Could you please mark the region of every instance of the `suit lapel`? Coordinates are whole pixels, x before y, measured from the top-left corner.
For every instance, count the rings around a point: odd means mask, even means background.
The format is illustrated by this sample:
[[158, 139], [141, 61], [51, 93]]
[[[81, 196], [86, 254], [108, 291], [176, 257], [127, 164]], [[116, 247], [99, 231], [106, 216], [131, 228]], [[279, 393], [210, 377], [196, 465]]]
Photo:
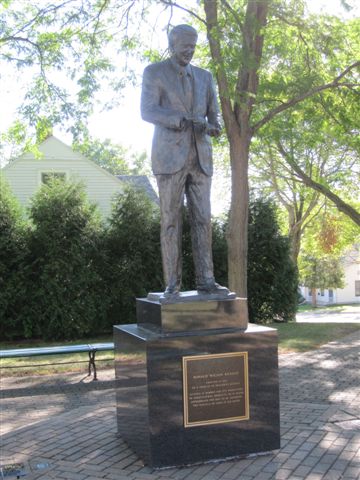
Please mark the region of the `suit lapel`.
[[[184, 93], [182, 82], [179, 73], [175, 68], [169, 58], [168, 63], [168, 67], [165, 75], [166, 79], [166, 83], [170, 86], [167, 90], [171, 97], [173, 101], [177, 103], [179, 101], [183, 106], [187, 112], [191, 113], [187, 105], [186, 99]], [[190, 65], [192, 75], [193, 91], [194, 96], [194, 83], [193, 70]]]

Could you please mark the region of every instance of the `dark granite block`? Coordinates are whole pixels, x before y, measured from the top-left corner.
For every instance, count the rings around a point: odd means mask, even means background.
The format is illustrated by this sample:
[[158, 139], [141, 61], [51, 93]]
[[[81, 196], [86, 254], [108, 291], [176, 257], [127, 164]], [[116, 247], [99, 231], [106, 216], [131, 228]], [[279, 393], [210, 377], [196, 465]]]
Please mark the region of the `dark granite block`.
[[151, 301], [147, 299], [137, 299], [137, 323], [144, 326], [153, 325], [160, 328], [164, 332], [189, 331], [200, 330], [230, 328], [246, 329], [248, 324], [247, 307], [246, 299], [234, 298], [235, 299], [199, 301], [161, 304], [159, 301]]
[[[211, 330], [166, 334], [155, 327], [149, 329], [134, 325], [114, 326], [117, 388], [117, 416], [119, 433], [147, 464], [154, 467], [177, 466], [274, 450], [280, 448], [278, 366], [277, 361], [277, 332], [273, 329], [252, 325], [245, 331], [239, 329]], [[203, 357], [212, 361], [214, 355], [228, 354], [233, 359], [232, 353], [246, 353], [248, 361], [248, 382], [249, 418], [245, 419], [185, 427], [184, 417], [183, 357]], [[223, 417], [232, 416], [226, 402], [222, 401]], [[213, 390], [206, 392], [213, 395]]]

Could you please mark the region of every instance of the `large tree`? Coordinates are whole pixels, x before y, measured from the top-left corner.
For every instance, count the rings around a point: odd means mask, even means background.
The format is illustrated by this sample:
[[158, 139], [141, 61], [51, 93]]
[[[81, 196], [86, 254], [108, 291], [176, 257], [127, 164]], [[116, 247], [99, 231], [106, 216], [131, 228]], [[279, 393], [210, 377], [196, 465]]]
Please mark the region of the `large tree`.
[[[309, 17], [305, 21], [300, 2], [290, 6], [268, 0], [240, 2], [205, 0], [204, 4], [206, 28], [218, 84], [224, 122], [229, 143], [232, 174], [232, 193], [229, 229], [229, 284], [240, 296], [246, 296], [247, 219], [248, 211], [248, 170], [251, 142], [261, 129], [277, 116], [290, 109], [295, 110], [300, 103], [327, 90], [336, 89], [339, 96], [343, 90], [354, 89], [358, 84], [353, 74], [360, 63], [354, 56], [355, 44], [345, 53], [342, 49], [338, 57], [329, 63], [329, 57], [337, 57], [333, 36], [338, 40], [340, 27], [339, 23], [330, 19]], [[303, 57], [303, 70], [292, 69], [292, 58], [295, 54]], [[278, 76], [284, 73], [284, 64], [287, 68], [287, 76]]]

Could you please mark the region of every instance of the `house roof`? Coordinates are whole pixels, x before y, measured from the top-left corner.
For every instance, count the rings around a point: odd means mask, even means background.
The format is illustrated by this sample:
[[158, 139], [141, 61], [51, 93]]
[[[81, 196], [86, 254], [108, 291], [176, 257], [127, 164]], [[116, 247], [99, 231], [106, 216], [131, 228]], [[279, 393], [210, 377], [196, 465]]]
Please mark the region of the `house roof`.
[[150, 182], [148, 177], [145, 175], [117, 175], [117, 178], [121, 181], [129, 184], [135, 187], [135, 188], [143, 190], [147, 194], [151, 201], [159, 205], [159, 199], [153, 187]]

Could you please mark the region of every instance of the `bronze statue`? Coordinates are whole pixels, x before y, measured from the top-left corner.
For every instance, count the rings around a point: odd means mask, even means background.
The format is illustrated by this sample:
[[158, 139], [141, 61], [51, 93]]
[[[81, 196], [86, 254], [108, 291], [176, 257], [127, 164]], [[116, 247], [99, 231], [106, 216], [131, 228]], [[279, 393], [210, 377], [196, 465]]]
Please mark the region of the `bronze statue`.
[[142, 118], [155, 125], [152, 149], [152, 168], [157, 180], [159, 191], [161, 215], [161, 243], [164, 275], [166, 284], [165, 297], [173, 297], [180, 293], [182, 270], [181, 248], [182, 226], [182, 209], [185, 194], [189, 211], [193, 256], [195, 268], [197, 289], [200, 294], [228, 295], [228, 289], [217, 284], [214, 279], [212, 253], [210, 196], [211, 178], [213, 172], [211, 136], [218, 136], [220, 132], [219, 112], [214, 85], [211, 73], [190, 64], [197, 42], [197, 31], [189, 25], [178, 25], [169, 33], [169, 48], [172, 56], [164, 61], [149, 65], [144, 69], [141, 102]]

